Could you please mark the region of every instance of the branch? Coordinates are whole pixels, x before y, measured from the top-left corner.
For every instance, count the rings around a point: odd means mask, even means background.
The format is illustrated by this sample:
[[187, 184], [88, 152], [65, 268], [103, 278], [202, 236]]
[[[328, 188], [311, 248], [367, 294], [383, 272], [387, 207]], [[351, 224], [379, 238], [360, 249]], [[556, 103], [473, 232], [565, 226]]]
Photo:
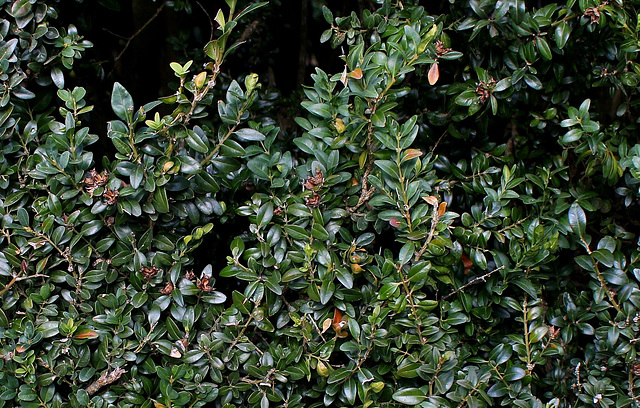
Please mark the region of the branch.
[[42, 274], [41, 274], [35, 273], [37, 274], [26, 276], [21, 277], [15, 276], [13, 276], [12, 280], [3, 288], [0, 291], [0, 295], [1, 295], [8, 291], [16, 282], [33, 278], [42, 277], [48, 278], [50, 276]]
[[[126, 37], [113, 33], [108, 30], [104, 28], [102, 29], [112, 34], [125, 40], [126, 40], [125, 45], [121, 51], [114, 59], [114, 66], [119, 60], [128, 48], [133, 40], [154, 20], [155, 20], [163, 9], [166, 3], [162, 3], [157, 9], [155, 13], [132, 35], [128, 37]], [[109, 75], [112, 73], [110, 71]]]
[[101, 375], [98, 379], [88, 386], [85, 390], [89, 396], [94, 394], [99, 391], [99, 389], [116, 381], [126, 372], [123, 368], [119, 367], [110, 372], [107, 371]]
[[431, 220], [431, 225], [429, 233], [426, 241], [419, 251], [415, 252], [414, 261], [418, 262], [424, 253], [427, 249], [434, 236], [440, 217], [439, 208], [439, 203], [436, 201], [433, 205], [433, 216]]
[[483, 275], [477, 277], [468, 282], [459, 288], [441, 298], [441, 301], [446, 299], [464, 290], [468, 287], [473, 285], [480, 281], [485, 282], [488, 277], [489, 277], [496, 272], [506, 268], [505, 267], [504, 265], [491, 271]]

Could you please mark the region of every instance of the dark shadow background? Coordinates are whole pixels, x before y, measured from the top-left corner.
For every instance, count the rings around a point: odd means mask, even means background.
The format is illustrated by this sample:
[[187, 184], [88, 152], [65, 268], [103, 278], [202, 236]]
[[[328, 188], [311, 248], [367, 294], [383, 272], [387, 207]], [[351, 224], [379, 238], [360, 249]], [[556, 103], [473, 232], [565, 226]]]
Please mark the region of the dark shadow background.
[[[149, 0], [98, 0], [79, 3], [68, 1], [60, 2], [60, 18], [64, 26], [74, 23], [81, 35], [95, 45], [76, 65], [64, 87], [83, 86], [88, 90], [87, 101], [96, 106], [90, 118], [90, 128], [103, 138], [106, 134], [106, 122], [115, 118], [108, 105], [98, 101], [109, 100], [113, 82], [120, 82], [132, 95], [137, 106], [172, 93], [178, 81], [169, 66], [170, 62], [184, 63], [193, 59], [192, 73], [197, 73], [208, 60], [202, 50], [205, 44], [216, 35], [214, 18], [219, 8], [228, 14], [228, 7], [223, 0], [207, 1], [179, 1], [165, 2]], [[245, 41], [224, 63], [221, 79], [223, 83], [235, 79], [239, 80], [249, 73], [258, 73], [264, 88], [270, 92], [276, 92], [285, 112], [279, 119], [281, 127], [285, 129], [291, 126], [299, 105], [301, 84], [311, 84], [310, 75], [317, 65], [331, 74], [342, 70], [341, 52], [319, 41], [322, 32], [330, 27], [322, 15], [322, 6], [327, 5], [336, 16], [348, 14], [353, 10], [374, 9], [373, 0], [271, 0], [268, 5], [245, 16], [234, 31], [229, 44], [239, 41]], [[239, 0], [236, 12], [250, 4], [245, 0]]]

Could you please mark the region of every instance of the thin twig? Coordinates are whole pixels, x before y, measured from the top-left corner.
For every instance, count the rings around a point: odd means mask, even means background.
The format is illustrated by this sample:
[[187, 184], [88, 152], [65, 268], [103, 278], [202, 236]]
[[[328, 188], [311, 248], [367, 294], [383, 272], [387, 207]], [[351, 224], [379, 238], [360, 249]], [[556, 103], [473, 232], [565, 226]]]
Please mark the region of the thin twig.
[[434, 236], [436, 228], [438, 224], [440, 218], [439, 207], [437, 200], [433, 207], [433, 217], [432, 217], [430, 230], [426, 241], [419, 251], [415, 253], [414, 260], [415, 262], [419, 261], [422, 256], [427, 249]]
[[[358, 201], [356, 205], [352, 207], [348, 207], [347, 210], [349, 213], [353, 214], [366, 202], [371, 198], [375, 191], [375, 187], [369, 188], [368, 178], [373, 168], [375, 161], [373, 154], [373, 134], [374, 128], [370, 119], [367, 132], [367, 141], [366, 146], [368, 155], [367, 160], [366, 168], [361, 179], [362, 190]], [[375, 113], [376, 106], [375, 104], [372, 110], [372, 114]]]
[[214, 38], [214, 34], [216, 29], [214, 25], [213, 21], [211, 17], [203, 5], [198, 1], [196, 1], [196, 4], [200, 7], [207, 17], [209, 21], [211, 27], [210, 40], [211, 42]]
[[19, 277], [17, 276], [13, 276], [12, 280], [0, 290], [0, 295], [4, 294], [6, 292], [17, 282], [33, 278], [42, 277], [48, 278], [49, 276], [48, 275], [40, 274], [37, 273], [33, 275]]
[[[118, 55], [113, 59], [114, 66], [119, 60], [128, 48], [133, 40], [154, 20], [156, 19], [163, 9], [166, 3], [162, 3], [157, 9], [155, 13], [132, 35], [128, 37], [124, 37], [124, 36], [113, 33], [108, 30], [103, 28], [106, 31], [116, 36], [126, 40], [125, 45]], [[112, 69], [108, 76], [110, 76], [114, 69]]]
[[473, 285], [481, 281], [485, 282], [488, 277], [489, 277], [496, 272], [505, 268], [506, 266], [502, 265], [504, 266], [502, 266], [491, 271], [483, 275], [477, 277], [468, 282], [459, 288], [448, 294], [442, 297], [441, 300], [444, 300], [464, 290], [468, 287]]

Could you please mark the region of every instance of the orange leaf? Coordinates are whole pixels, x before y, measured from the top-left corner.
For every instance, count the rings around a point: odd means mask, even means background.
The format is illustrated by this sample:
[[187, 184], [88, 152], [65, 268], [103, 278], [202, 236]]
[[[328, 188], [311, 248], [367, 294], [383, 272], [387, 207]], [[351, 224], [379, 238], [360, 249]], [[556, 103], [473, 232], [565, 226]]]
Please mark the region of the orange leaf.
[[347, 332], [343, 330], [347, 324], [346, 318], [345, 317], [344, 319], [342, 314], [338, 309], [334, 309], [334, 313], [333, 322], [332, 326], [338, 337], [343, 338], [348, 336], [348, 332]]
[[430, 85], [433, 85], [438, 81], [439, 77], [439, 70], [438, 65], [439, 64], [435, 63], [431, 65], [428, 75], [428, 81]]
[[334, 314], [332, 322], [334, 330], [338, 331], [341, 330], [342, 316], [342, 314], [340, 310], [336, 309], [334, 309]]
[[389, 221], [389, 224], [393, 227], [398, 228], [400, 226], [400, 222], [395, 218], [391, 218]]
[[447, 203], [445, 202], [441, 202], [438, 209], [438, 215], [440, 216], [444, 215], [446, 211]]
[[348, 74], [349, 77], [356, 79], [361, 79], [363, 76], [363, 72], [361, 68], [359, 67], [357, 68]]

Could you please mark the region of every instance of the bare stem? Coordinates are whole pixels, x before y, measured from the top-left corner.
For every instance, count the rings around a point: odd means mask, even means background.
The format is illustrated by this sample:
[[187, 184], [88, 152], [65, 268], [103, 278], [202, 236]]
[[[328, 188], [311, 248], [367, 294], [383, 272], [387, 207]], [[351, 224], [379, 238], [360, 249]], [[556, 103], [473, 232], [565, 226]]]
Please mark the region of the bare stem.
[[41, 274], [35, 273], [37, 274], [26, 276], [13, 276], [12, 279], [4, 288], [0, 289], [0, 295], [1, 295], [8, 291], [14, 284], [20, 281], [34, 278], [41, 277], [48, 278], [48, 275]]
[[[166, 3], [163, 2], [157, 9], [155, 13], [132, 35], [128, 37], [126, 37], [112, 33], [117, 36], [126, 40], [125, 45], [118, 55], [114, 59], [114, 65], [116, 64], [128, 48], [133, 40], [154, 20], [156, 19], [163, 9]], [[108, 74], [110, 75], [113, 70]]]
[[126, 372], [123, 368], [118, 367], [111, 372], [107, 371], [102, 374], [98, 379], [88, 386], [85, 390], [89, 396], [94, 394], [99, 391], [99, 389], [116, 381]]
[[436, 202], [433, 206], [433, 216], [431, 222], [430, 230], [427, 239], [419, 251], [415, 252], [414, 261], [419, 261], [422, 256], [427, 249], [434, 236], [437, 225], [439, 221], [440, 216], [438, 203]]
[[494, 274], [496, 272], [501, 270], [505, 268], [504, 265], [491, 271], [483, 275], [477, 277], [468, 282], [452, 292], [442, 297], [441, 300], [444, 300], [464, 290], [468, 287], [473, 285], [481, 281], [485, 282], [487, 278]]

